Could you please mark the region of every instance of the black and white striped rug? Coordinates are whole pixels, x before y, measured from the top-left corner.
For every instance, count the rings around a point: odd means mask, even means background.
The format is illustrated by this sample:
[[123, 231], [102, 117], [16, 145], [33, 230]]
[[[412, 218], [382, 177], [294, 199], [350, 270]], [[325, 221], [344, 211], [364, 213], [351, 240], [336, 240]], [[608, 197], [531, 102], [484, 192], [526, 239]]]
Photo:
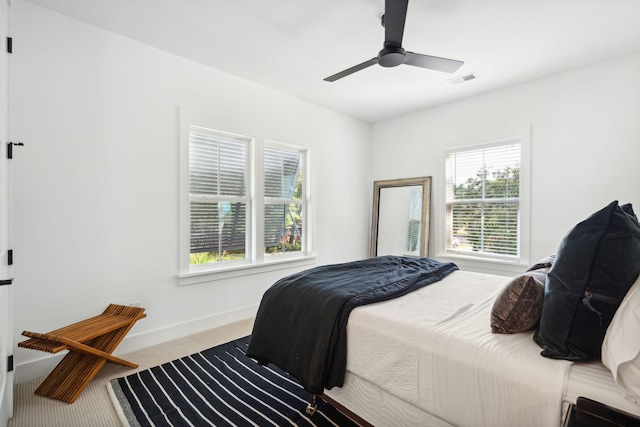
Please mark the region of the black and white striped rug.
[[261, 366], [245, 355], [250, 337], [245, 337], [174, 361], [124, 377], [112, 380], [109, 385], [111, 394], [125, 426], [323, 426], [358, 426], [354, 422], [326, 402], [319, 400], [317, 411], [312, 417], [305, 412], [308, 401], [308, 393], [285, 373], [273, 365]]

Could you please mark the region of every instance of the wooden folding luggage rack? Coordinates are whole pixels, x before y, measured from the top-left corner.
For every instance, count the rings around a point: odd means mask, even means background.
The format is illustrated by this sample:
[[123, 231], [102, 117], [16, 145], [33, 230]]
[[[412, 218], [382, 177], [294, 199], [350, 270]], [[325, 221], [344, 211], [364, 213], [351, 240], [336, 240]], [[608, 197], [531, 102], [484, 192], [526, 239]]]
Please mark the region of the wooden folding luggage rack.
[[20, 347], [54, 353], [64, 350], [70, 351], [43, 382], [34, 393], [69, 403], [73, 403], [107, 361], [136, 369], [138, 365], [117, 357], [111, 354], [131, 329], [136, 321], [145, 317], [144, 308], [110, 304], [102, 314], [44, 334], [25, 331], [21, 334], [31, 338], [18, 344]]

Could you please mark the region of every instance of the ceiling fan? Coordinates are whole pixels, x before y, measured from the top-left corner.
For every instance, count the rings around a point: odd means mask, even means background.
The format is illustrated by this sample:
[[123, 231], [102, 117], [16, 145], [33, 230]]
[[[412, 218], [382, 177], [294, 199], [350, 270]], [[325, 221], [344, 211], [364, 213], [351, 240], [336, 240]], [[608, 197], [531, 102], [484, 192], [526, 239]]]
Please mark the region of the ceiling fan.
[[407, 11], [408, 0], [385, 0], [385, 12], [381, 19], [382, 26], [385, 28], [385, 39], [383, 48], [376, 57], [323, 79], [325, 81], [332, 82], [364, 69], [377, 63], [384, 67], [393, 67], [404, 64], [445, 72], [452, 73], [459, 69], [465, 63], [461, 61], [416, 53], [410, 52], [402, 48], [402, 42]]

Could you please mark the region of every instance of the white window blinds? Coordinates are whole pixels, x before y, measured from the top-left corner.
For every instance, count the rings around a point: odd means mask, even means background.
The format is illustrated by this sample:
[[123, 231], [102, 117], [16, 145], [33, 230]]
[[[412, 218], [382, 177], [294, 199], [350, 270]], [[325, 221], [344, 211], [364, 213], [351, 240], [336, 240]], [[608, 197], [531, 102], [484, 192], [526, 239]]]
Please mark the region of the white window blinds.
[[471, 254], [475, 256], [498, 257], [519, 257], [520, 239], [520, 166], [521, 148], [519, 143], [504, 143], [481, 148], [458, 150], [448, 152], [446, 156], [446, 175], [447, 179], [446, 200], [447, 219], [446, 230], [446, 251], [452, 253]]
[[189, 187], [190, 209], [190, 264], [197, 264], [245, 258], [248, 252], [247, 243], [247, 208], [248, 204], [247, 191], [248, 145], [251, 139], [193, 128], [189, 134]]
[[271, 254], [293, 252], [300, 252], [302, 248], [304, 208], [303, 193], [303, 178], [304, 152], [294, 149], [275, 147], [265, 147], [264, 154], [264, 236], [265, 254]]

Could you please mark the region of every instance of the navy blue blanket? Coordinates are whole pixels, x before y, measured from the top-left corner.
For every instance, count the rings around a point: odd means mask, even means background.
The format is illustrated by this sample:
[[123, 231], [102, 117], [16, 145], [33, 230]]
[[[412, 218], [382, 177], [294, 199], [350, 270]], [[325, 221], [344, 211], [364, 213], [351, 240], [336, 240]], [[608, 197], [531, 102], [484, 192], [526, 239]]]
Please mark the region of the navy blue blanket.
[[281, 279], [265, 292], [259, 308], [253, 329], [247, 355], [262, 363], [272, 363], [294, 376], [308, 392], [321, 395], [325, 389], [343, 385], [346, 366], [346, 328], [348, 317], [352, 309], [361, 305], [383, 301], [398, 297], [440, 280], [450, 273], [458, 269], [454, 263], [444, 263], [428, 258], [413, 258], [393, 256], [384, 256], [360, 261], [316, 267]]

